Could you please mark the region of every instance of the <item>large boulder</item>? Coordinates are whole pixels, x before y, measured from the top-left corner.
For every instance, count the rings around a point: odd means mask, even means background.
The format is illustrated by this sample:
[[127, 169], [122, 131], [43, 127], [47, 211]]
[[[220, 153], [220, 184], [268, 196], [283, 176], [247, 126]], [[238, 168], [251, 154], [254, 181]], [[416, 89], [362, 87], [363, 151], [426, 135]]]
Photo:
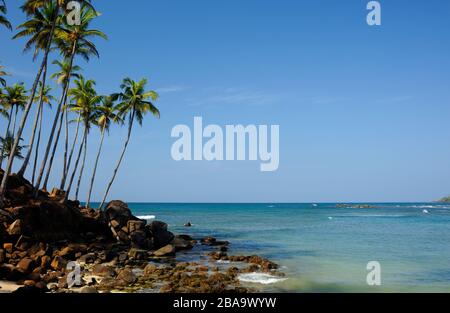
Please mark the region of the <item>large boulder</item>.
[[135, 219], [130, 210], [127, 204], [119, 200], [113, 200], [115, 201], [111, 201], [106, 207], [105, 212], [105, 214], [110, 222], [114, 220], [118, 223], [117, 226], [125, 226], [130, 219]]
[[163, 222], [159, 221], [153, 221], [148, 227], [149, 233], [150, 231], [153, 236], [153, 244], [156, 249], [163, 247], [169, 244], [174, 238], [174, 234], [167, 230], [167, 224]]
[[175, 247], [169, 244], [161, 248], [154, 252], [154, 256], [159, 257], [163, 257], [174, 256], [175, 254]]

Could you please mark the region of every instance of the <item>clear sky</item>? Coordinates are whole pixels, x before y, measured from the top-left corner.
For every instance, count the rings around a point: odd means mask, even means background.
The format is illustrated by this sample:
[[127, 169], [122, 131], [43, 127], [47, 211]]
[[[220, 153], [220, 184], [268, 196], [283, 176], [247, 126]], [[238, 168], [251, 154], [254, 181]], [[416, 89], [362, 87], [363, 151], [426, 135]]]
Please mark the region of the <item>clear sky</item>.
[[[324, 202], [430, 201], [450, 193], [450, 2], [446, 0], [382, 0], [382, 26], [370, 28], [366, 22], [366, 0], [335, 1], [331, 0], [278, 1], [258, 0], [160, 0], [94, 1], [102, 16], [92, 25], [109, 35], [109, 41], [96, 40], [102, 58], [88, 63], [78, 62], [85, 70], [85, 77], [96, 79], [99, 93], [116, 92], [122, 78], [129, 76], [135, 79], [149, 77], [151, 87], [161, 93], [157, 105], [161, 111], [161, 119], [147, 118], [143, 127], [136, 127], [123, 165], [111, 193], [113, 197], [133, 201], [170, 202]], [[171, 157], [171, 129], [177, 124], [192, 125], [194, 116], [202, 116], [205, 124], [280, 124], [280, 166], [277, 172], [265, 173], [259, 171], [259, 162], [242, 161], [202, 162], [174, 162]], [[23, 81], [30, 85], [39, 63], [32, 64], [30, 53], [22, 54], [23, 40], [10, 41], [11, 34], [3, 27], [0, 31], [0, 61], [12, 75], [8, 82]], [[100, 198], [121, 148], [127, 129], [114, 128], [106, 141], [94, 192], [95, 200]], [[25, 16], [15, 7], [19, 1], [8, 0], [9, 17], [16, 26]], [[89, 147], [94, 153], [98, 142], [98, 130], [93, 130]], [[61, 171], [59, 162], [52, 181], [56, 181]], [[48, 128], [53, 115], [45, 115]], [[81, 195], [84, 200], [87, 187], [84, 183]], [[91, 174], [92, 156], [86, 174]], [[59, 97], [59, 88], [55, 85], [54, 94]], [[4, 131], [4, 119], [0, 131]]]

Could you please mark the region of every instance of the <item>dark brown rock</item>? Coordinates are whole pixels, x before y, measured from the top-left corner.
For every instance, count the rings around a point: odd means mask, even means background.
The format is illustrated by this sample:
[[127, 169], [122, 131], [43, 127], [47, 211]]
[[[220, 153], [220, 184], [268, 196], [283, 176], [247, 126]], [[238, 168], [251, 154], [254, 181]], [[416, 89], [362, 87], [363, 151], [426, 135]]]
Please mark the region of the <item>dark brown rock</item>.
[[153, 221], [149, 226], [149, 230], [153, 236], [153, 243], [155, 248], [160, 248], [165, 246], [170, 243], [173, 239], [174, 237], [173, 233], [169, 232], [167, 229], [167, 224], [163, 222], [159, 221]]
[[33, 260], [29, 258], [24, 258], [20, 260], [16, 267], [18, 271], [24, 274], [26, 274], [31, 273], [34, 268], [35, 264]]

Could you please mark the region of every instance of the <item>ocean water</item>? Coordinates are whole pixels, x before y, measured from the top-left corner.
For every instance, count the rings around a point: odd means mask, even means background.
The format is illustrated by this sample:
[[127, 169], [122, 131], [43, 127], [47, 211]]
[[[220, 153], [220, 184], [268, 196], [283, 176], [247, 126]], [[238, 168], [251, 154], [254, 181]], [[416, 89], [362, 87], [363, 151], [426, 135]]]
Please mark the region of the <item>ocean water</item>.
[[[154, 218], [167, 222], [170, 230], [176, 233], [189, 234], [196, 238], [209, 235], [231, 242], [229, 254], [257, 254], [268, 258], [280, 264], [282, 270], [286, 275], [285, 279], [275, 279], [270, 276], [254, 274], [241, 277], [246, 283], [264, 291], [285, 292], [450, 292], [450, 205], [430, 203], [389, 203], [371, 204], [371, 208], [358, 208], [351, 204], [340, 208], [335, 204], [198, 204], [130, 203], [129, 205], [135, 215], [150, 219]], [[381, 286], [367, 286], [366, 277], [369, 272], [366, 267], [369, 261], [378, 261], [381, 266]], [[189, 221], [194, 226], [190, 228], [182, 226]]]

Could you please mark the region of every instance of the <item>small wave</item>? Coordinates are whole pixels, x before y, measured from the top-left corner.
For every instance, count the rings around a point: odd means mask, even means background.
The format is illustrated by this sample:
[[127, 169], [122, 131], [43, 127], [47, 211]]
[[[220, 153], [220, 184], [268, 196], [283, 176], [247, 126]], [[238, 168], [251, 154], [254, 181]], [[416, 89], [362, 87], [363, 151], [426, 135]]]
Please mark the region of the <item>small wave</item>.
[[282, 278], [268, 274], [264, 273], [257, 273], [256, 272], [252, 273], [240, 274], [238, 277], [239, 280], [243, 282], [252, 283], [257, 283], [266, 285], [280, 282], [284, 281], [288, 278]]
[[217, 263], [225, 264], [229, 264], [231, 262], [228, 260], [218, 260]]
[[274, 205], [268, 205], [269, 208], [274, 208], [276, 206]]
[[157, 217], [154, 215], [140, 215], [142, 216], [137, 216], [137, 218], [145, 220], [149, 220], [154, 219]]

